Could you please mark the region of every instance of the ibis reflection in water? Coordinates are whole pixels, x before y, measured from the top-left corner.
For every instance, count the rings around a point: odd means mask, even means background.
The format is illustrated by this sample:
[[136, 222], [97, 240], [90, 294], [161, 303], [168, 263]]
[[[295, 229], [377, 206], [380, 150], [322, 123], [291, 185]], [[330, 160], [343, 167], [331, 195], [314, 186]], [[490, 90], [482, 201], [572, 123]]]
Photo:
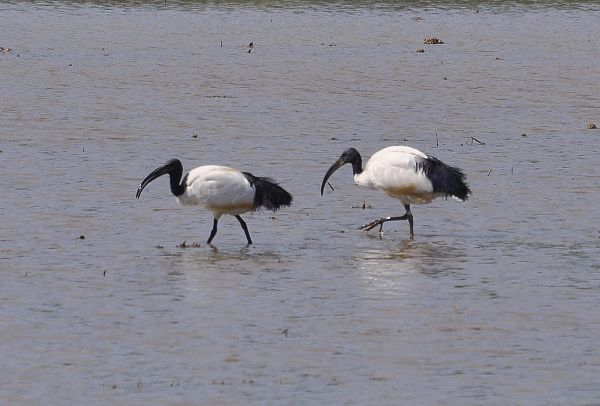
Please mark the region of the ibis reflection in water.
[[432, 156], [427, 155], [416, 149], [405, 146], [391, 146], [374, 153], [363, 169], [361, 155], [355, 148], [348, 148], [329, 169], [325, 175], [321, 187], [321, 196], [328, 180], [338, 168], [348, 163], [352, 165], [354, 180], [357, 185], [373, 189], [381, 190], [389, 196], [403, 202], [406, 211], [403, 216], [378, 218], [359, 228], [369, 231], [379, 225], [380, 233], [385, 222], [389, 221], [408, 220], [411, 238], [414, 238], [413, 219], [410, 204], [423, 204], [428, 203], [438, 197], [444, 197], [451, 196], [461, 200], [466, 200], [471, 192], [466, 182], [465, 175], [461, 169], [449, 166]]
[[249, 212], [262, 208], [275, 211], [285, 206], [291, 206], [292, 196], [270, 178], [260, 177], [228, 167], [212, 165], [201, 166], [193, 169], [182, 178], [183, 172], [182, 163], [177, 159], [172, 159], [153, 171], [143, 180], [136, 193], [136, 197], [139, 198], [143, 190], [150, 182], [159, 177], [168, 174], [170, 178], [170, 186], [172, 194], [176, 196], [181, 205], [198, 205], [211, 211], [214, 217], [212, 230], [206, 244], [211, 243], [217, 232], [218, 219], [225, 214], [235, 216], [239, 222], [246, 236], [248, 244], [253, 244], [247, 226], [240, 215]]

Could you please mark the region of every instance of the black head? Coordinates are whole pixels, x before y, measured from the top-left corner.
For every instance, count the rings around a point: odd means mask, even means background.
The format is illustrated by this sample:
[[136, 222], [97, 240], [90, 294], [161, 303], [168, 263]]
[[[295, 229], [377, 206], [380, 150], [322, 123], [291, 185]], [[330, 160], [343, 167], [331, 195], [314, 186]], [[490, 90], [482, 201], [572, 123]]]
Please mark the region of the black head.
[[177, 159], [171, 159], [164, 164], [153, 171], [143, 180], [137, 191], [136, 196], [139, 199], [143, 190], [149, 183], [157, 178], [166, 174], [170, 175], [171, 190], [174, 195], [179, 196], [186, 190], [180, 183], [181, 178], [183, 171], [182, 163]]
[[354, 148], [350, 148], [345, 150], [340, 157], [329, 169], [325, 175], [321, 187], [321, 195], [323, 195], [324, 188], [326, 184], [328, 179], [332, 176], [335, 171], [347, 163], [351, 163], [353, 168], [353, 173], [354, 175], [358, 174], [362, 172], [362, 159], [360, 153]]

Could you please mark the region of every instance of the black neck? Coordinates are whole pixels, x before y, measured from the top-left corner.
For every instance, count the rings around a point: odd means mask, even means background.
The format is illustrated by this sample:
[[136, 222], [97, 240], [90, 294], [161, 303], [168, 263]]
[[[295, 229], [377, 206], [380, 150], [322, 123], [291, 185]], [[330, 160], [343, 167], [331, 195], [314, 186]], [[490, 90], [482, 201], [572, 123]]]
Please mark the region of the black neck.
[[362, 158], [360, 154], [357, 150], [353, 148], [349, 148], [348, 150], [344, 152], [343, 156], [345, 161], [352, 164], [353, 172], [354, 176], [363, 172], [362, 164]]
[[161, 176], [168, 174], [170, 178], [170, 186], [172, 194], [176, 196], [180, 196], [185, 193], [186, 187], [186, 180], [187, 174], [182, 181], [183, 167], [181, 163], [178, 159], [172, 159], [163, 165], [157, 168], [144, 179], [137, 190], [136, 197], [139, 198], [144, 188], [151, 182]]
[[362, 165], [362, 159], [360, 155], [359, 153], [353, 161], [351, 161], [353, 172], [354, 176], [355, 175], [362, 173], [363, 170]]
[[174, 164], [169, 172], [170, 182], [170, 186], [172, 194], [176, 196], [181, 196], [185, 192], [186, 186], [185, 182], [181, 182], [182, 180], [183, 169], [181, 164], [179, 161], [179, 165]]

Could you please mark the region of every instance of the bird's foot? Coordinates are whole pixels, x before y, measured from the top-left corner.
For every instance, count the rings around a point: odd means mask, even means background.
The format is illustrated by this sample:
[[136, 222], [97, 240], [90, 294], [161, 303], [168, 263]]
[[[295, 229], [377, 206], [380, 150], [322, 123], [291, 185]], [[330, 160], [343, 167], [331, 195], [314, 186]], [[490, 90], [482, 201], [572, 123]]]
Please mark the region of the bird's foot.
[[[362, 230], [369, 231], [378, 226], [378, 225], [382, 227], [385, 220], [383, 218], [379, 218], [372, 221], [371, 222], [360, 227], [357, 229]], [[381, 229], [380, 227], [380, 231], [381, 233]]]

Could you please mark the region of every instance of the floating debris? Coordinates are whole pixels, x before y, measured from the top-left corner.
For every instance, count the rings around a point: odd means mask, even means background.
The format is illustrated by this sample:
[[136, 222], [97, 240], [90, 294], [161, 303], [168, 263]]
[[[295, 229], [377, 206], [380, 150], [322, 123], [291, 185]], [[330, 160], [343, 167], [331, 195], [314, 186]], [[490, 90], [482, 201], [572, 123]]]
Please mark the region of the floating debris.
[[193, 242], [189, 244], [185, 241], [178, 245], [179, 248], [197, 248], [202, 247], [206, 244], [201, 244], [194, 242]]
[[84, 235], [80, 235], [77, 239], [81, 240], [85, 240], [85, 236]]
[[412, 17], [412, 20], [415, 21], [423, 21], [423, 18], [421, 17], [415, 16], [417, 17]]
[[248, 48], [252, 49], [254, 47], [254, 43], [252, 41], [248, 46]]
[[444, 42], [438, 38], [434, 37], [428, 37], [424, 39], [424, 44], [433, 44], [435, 45], [440, 44], [444, 44]]
[[597, 129], [597, 128], [596, 124], [592, 123], [589, 123], [588, 125], [588, 129]]
[[522, 133], [521, 136], [523, 137], [527, 137], [527, 134], [526, 133]]
[[365, 201], [363, 201], [362, 204], [352, 206], [352, 208], [359, 208], [364, 210], [366, 209], [370, 209], [373, 207]]
[[424, 53], [425, 51], [424, 49], [420, 48], [415, 51], [418, 53]]
[[3, 53], [8, 53], [12, 52], [13, 49], [11, 48], [4, 47], [0, 47], [0, 52]]

